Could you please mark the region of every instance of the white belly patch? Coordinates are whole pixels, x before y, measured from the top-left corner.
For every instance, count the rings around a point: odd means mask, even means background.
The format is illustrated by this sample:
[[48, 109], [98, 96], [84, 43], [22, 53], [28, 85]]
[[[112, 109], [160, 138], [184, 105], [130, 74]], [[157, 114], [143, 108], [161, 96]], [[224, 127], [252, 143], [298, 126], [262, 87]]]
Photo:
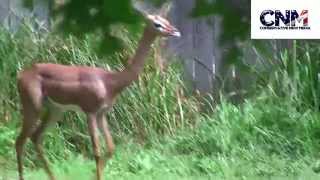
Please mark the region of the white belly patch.
[[53, 100], [49, 98], [48, 97], [49, 102], [55, 106], [63, 111], [81, 111], [81, 109], [78, 105], [70, 104], [62, 104], [58, 103]]
[[[60, 109], [64, 112], [69, 111], [82, 111], [82, 110], [78, 105], [70, 104], [62, 104], [58, 103], [51, 99], [49, 97], [48, 100], [51, 104]], [[103, 110], [108, 110], [111, 106], [106, 103], [104, 104], [102, 104], [98, 111]]]

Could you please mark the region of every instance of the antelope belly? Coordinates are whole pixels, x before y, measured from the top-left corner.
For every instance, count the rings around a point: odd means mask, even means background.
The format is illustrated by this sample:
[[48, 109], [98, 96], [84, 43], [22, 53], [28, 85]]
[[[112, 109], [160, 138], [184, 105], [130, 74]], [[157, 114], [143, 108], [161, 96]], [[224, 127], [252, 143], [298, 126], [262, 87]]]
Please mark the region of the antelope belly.
[[56, 102], [53, 100], [49, 98], [48, 97], [49, 102], [60, 109], [64, 111], [81, 111], [81, 109], [78, 105], [70, 104], [61, 104], [57, 102]]

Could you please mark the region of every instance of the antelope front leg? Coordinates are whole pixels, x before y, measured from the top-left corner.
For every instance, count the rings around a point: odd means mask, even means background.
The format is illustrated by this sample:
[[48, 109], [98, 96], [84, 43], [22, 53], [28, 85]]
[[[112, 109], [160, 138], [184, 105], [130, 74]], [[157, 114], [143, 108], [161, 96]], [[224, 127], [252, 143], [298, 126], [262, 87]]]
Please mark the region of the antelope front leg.
[[108, 122], [107, 121], [104, 113], [99, 113], [98, 118], [98, 125], [100, 130], [103, 135], [104, 139], [108, 149], [108, 158], [111, 158], [114, 152], [115, 146], [113, 142], [113, 140], [108, 126]]
[[94, 153], [96, 164], [96, 170], [97, 180], [102, 180], [102, 172], [104, 164], [100, 152], [100, 147], [98, 133], [97, 122], [97, 118], [96, 114], [88, 114], [88, 124], [89, 132], [91, 139]]

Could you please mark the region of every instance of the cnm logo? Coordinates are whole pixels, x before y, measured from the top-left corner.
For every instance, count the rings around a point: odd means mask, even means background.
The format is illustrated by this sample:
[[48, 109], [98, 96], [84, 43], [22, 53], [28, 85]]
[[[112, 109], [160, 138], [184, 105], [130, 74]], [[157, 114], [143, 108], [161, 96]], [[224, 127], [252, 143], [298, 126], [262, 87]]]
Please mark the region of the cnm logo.
[[298, 25], [299, 22], [300, 26], [304, 26], [304, 27], [308, 26], [308, 10], [302, 10], [299, 14], [297, 10], [286, 10], [282, 12], [279, 10], [265, 10], [261, 13], [260, 17], [260, 21], [262, 24], [263, 25], [269, 27], [273, 26], [278, 27], [280, 26], [280, 22], [283, 22], [284, 25], [294, 27]]

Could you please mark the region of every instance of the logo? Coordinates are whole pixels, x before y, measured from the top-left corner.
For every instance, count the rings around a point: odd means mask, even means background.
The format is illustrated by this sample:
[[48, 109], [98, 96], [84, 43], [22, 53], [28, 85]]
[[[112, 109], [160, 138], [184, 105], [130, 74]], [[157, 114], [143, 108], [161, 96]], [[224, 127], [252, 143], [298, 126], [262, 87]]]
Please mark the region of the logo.
[[320, 39], [320, 0], [267, 0], [251, 0], [251, 38], [254, 39]]
[[311, 28], [309, 25], [309, 10], [303, 9], [305, 10], [300, 11], [300, 13], [296, 10], [283, 10], [285, 11], [277, 10], [263, 10], [260, 16], [260, 22], [262, 26], [260, 26], [261, 31], [262, 30], [311, 30]]

